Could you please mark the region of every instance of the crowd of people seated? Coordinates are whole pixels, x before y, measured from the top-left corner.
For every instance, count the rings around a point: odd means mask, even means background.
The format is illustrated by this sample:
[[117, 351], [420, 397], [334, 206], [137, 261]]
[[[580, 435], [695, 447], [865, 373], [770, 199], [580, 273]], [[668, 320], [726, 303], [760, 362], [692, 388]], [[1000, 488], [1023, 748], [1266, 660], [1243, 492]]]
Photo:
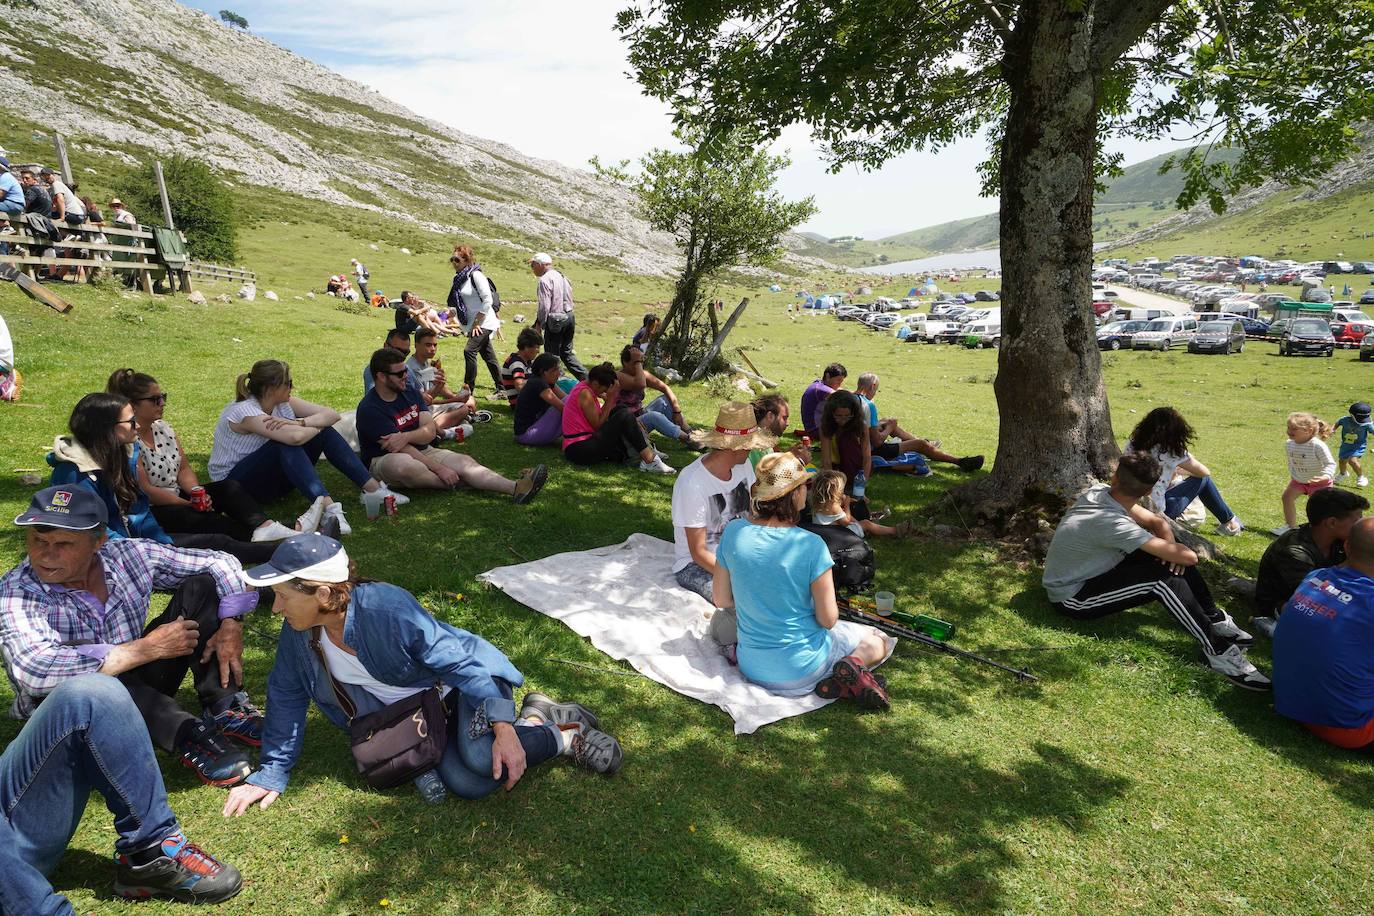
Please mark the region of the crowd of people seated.
[[[719, 406], [711, 422], [692, 427], [671, 387], [644, 366], [660, 322], [650, 315], [615, 365], [582, 366], [573, 350], [573, 286], [544, 253], [531, 258], [540, 310], [502, 365], [494, 357], [498, 296], [470, 248], [455, 248], [448, 315], [405, 293], [393, 327], [367, 360], [349, 442], [340, 410], [298, 397], [290, 365], [272, 358], [255, 361], [217, 418], [204, 483], [165, 414], [170, 395], [150, 373], [122, 367], [77, 402], [50, 455], [51, 479], [13, 523], [24, 531], [26, 558], [0, 579], [0, 649], [24, 727], [0, 761], [0, 911], [60, 912], [64, 903], [46, 880], [76, 829], [89, 793], [100, 792], [114, 817], [117, 894], [198, 902], [225, 901], [242, 887], [240, 872], [189, 841], [168, 804], [154, 749], [174, 757], [207, 784], [227, 788], [226, 818], [269, 808], [285, 792], [302, 753], [310, 704], [333, 726], [355, 731], [356, 721], [412, 707], [445, 738], [433, 756], [403, 772], [426, 802], [480, 798], [559, 758], [602, 775], [620, 770], [624, 752], [595, 711], [528, 691], [516, 663], [483, 637], [437, 620], [404, 588], [364, 577], [341, 543], [352, 527], [315, 469], [321, 457], [343, 474], [369, 509], [410, 502], [401, 489], [481, 490], [529, 504], [550, 478], [544, 461], [507, 476], [480, 463], [474, 425], [492, 420], [475, 395], [478, 357], [485, 363], [521, 447], [560, 447], [570, 469], [628, 462], [649, 473], [676, 474], [672, 488], [673, 580], [712, 605], [708, 634], [745, 679], [783, 697], [817, 695], [880, 711], [892, 705], [886, 679], [875, 670], [892, 654], [896, 640], [880, 630], [840, 618], [836, 540], [910, 534], [911, 523], [884, 525], [868, 503], [875, 470], [925, 468], [928, 460], [975, 472], [983, 456], [956, 457], [876, 409], [879, 377], [868, 371], [847, 391], [845, 366], [834, 362], [801, 394], [798, 442], [783, 445], [793, 423], [790, 401], [781, 392]], [[1085, 621], [1158, 602], [1199, 645], [1205, 665], [1242, 689], [1273, 690], [1276, 711], [1340, 748], [1374, 746], [1374, 521], [1362, 518], [1368, 500], [1348, 490], [1315, 486], [1306, 505], [1308, 522], [1277, 539], [1261, 559], [1252, 617], [1273, 640], [1273, 682], [1245, 657], [1255, 638], [1220, 607], [1171, 521], [1200, 499], [1226, 534], [1241, 530], [1209, 470], [1188, 453], [1194, 432], [1176, 410], [1160, 406], [1136, 426], [1109, 480], [1082, 493], [1064, 514], [1049, 545], [1041, 582], [1055, 611]], [[283, 620], [262, 712], [243, 688], [243, 620], [266, 594]], [[464, 338], [464, 384], [451, 388], [438, 353], [439, 338], [455, 328]], [[678, 472], [649, 439], [652, 432], [700, 453]], [[302, 516], [279, 521], [267, 509], [293, 491], [309, 502]], [[165, 610], [148, 620], [153, 591], [171, 593]], [[189, 673], [195, 709], [178, 698]], [[255, 767], [244, 748], [261, 748]]]

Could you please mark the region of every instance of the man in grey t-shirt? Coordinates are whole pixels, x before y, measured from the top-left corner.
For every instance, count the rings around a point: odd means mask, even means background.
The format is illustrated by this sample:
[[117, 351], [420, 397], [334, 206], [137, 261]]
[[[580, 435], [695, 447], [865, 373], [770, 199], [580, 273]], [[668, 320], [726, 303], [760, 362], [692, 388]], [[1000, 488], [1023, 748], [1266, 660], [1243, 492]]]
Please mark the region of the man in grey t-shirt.
[[1238, 686], [1253, 690], [1269, 690], [1270, 682], [1245, 658], [1243, 650], [1254, 638], [1236, 626], [1230, 616], [1216, 606], [1206, 584], [1197, 570], [1197, 553], [1175, 541], [1169, 521], [1138, 504], [1151, 490], [1162, 471], [1158, 461], [1146, 453], [1123, 454], [1108, 486], [1098, 483], [1081, 495], [1060, 520], [1046, 557], [1042, 581], [1051, 602], [1063, 613], [1076, 619], [1094, 619], [1158, 600], [1202, 646], [1207, 665]]

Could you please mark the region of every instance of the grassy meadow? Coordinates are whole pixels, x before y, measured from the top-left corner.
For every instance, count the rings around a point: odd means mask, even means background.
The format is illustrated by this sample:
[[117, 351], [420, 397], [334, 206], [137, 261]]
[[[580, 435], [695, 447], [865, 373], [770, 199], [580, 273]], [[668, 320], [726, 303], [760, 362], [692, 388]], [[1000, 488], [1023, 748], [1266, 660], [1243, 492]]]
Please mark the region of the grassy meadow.
[[[1329, 748], [1274, 715], [1268, 697], [1235, 690], [1198, 664], [1196, 645], [1156, 607], [1086, 624], [1060, 619], [1045, 602], [1037, 570], [1014, 545], [933, 534], [937, 524], [964, 530], [941, 496], [965, 475], [942, 467], [923, 481], [882, 476], [870, 486], [875, 501], [919, 522], [921, 537], [878, 544], [878, 586], [896, 592], [900, 608], [927, 611], [959, 625], [958, 643], [1029, 667], [1043, 678], [1037, 687], [902, 644], [886, 670], [895, 704], [890, 715], [863, 714], [841, 703], [736, 739], [726, 714], [675, 694], [603, 655], [565, 628], [476, 583], [484, 569], [619, 541], [638, 530], [669, 539], [671, 480], [627, 469], [575, 470], [553, 452], [513, 445], [508, 410], [496, 407], [496, 420], [463, 448], [503, 473], [546, 460], [550, 484], [529, 508], [478, 493], [420, 494], [394, 518], [368, 523], [344, 478], [326, 467], [325, 483], [344, 498], [356, 530], [346, 544], [365, 574], [407, 586], [438, 616], [487, 636], [510, 655], [536, 690], [586, 703], [624, 743], [626, 767], [609, 780], [556, 761], [528, 774], [513, 793], [428, 808], [411, 789], [377, 794], [359, 785], [342, 735], [315, 713], [291, 787], [272, 809], [227, 822], [218, 815], [224, 795], [163, 758], [171, 801], [192, 839], [241, 868], [247, 885], [223, 913], [674, 912], [789, 913], [1368, 913], [1374, 850], [1364, 839], [1374, 797], [1371, 760]], [[13, 518], [30, 496], [19, 474], [37, 468], [76, 399], [125, 364], [155, 373], [170, 396], [166, 415], [203, 471], [215, 416], [232, 394], [233, 377], [263, 356], [289, 360], [300, 396], [346, 409], [358, 401], [360, 369], [390, 323], [390, 313], [350, 314], [302, 296], [356, 253], [372, 267], [374, 288], [439, 293], [449, 271], [435, 250], [406, 256], [386, 237], [375, 253], [343, 226], [288, 227], [268, 220], [243, 256], [282, 301], [220, 304], [197, 307], [180, 300], [64, 286], [77, 309], [62, 318], [0, 284], [0, 308], [14, 337], [25, 382], [23, 402], [0, 407], [0, 515]], [[1254, 342], [1238, 357], [1120, 352], [1103, 357], [1118, 439], [1153, 405], [1175, 404], [1199, 431], [1195, 450], [1249, 528], [1206, 573], [1213, 580], [1252, 572], [1280, 517], [1285, 413], [1306, 408], [1331, 419], [1371, 392], [1369, 372], [1348, 350], [1331, 359], [1285, 360]], [[786, 318], [789, 291], [726, 289], [755, 297], [731, 341], [793, 398], [831, 360], [882, 375], [880, 409], [959, 454], [995, 452], [994, 352], [908, 344], [827, 318]], [[580, 296], [577, 348], [584, 362], [612, 357], [670, 285], [589, 265], [568, 268]], [[53, 882], [84, 913], [174, 913], [173, 904], [127, 905], [110, 898], [112, 825], [96, 799]], [[511, 251], [493, 261], [511, 345], [534, 282]], [[278, 624], [262, 610], [249, 622], [248, 690], [261, 703]], [[702, 384], [678, 387], [690, 421], [710, 422], [717, 402]], [[0, 558], [8, 568], [23, 552], [15, 528], [0, 528]], [[270, 508], [279, 519], [293, 519], [305, 502], [294, 497]], [[451, 375], [461, 361], [459, 343], [440, 348]], [[16, 735], [19, 723], [0, 719], [0, 745]], [[695, 456], [664, 446], [678, 468]], [[1251, 655], [1268, 669], [1263, 639]]]

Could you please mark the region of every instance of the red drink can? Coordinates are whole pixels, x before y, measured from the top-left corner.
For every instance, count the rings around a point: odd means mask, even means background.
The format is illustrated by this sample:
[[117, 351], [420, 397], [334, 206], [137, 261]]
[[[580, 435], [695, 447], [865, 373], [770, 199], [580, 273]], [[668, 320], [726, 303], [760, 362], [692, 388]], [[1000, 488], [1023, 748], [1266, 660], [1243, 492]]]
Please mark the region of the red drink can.
[[190, 492], [190, 496], [191, 506], [194, 511], [203, 512], [209, 512], [211, 507], [210, 499], [207, 492], [203, 486], [196, 486]]
[[394, 495], [388, 494], [383, 498], [383, 513], [388, 516], [395, 516], [397, 511], [397, 505]]
[[810, 437], [804, 434], [801, 439], [801, 444], [807, 448], [811, 448], [812, 443]]

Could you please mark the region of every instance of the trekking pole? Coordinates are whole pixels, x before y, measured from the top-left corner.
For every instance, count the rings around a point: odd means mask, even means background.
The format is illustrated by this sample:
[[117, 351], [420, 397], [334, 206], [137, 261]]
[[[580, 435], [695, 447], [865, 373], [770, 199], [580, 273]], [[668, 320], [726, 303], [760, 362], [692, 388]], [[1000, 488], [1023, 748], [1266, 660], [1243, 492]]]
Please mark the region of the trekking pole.
[[853, 607], [842, 597], [837, 602], [841, 619], [873, 626], [888, 634], [913, 641], [941, 652], [968, 659], [993, 667], [1011, 674], [1020, 680], [1028, 682], [1038, 682], [1039, 678], [1025, 670], [1012, 667], [931, 637], [924, 633], [876, 614], [871, 614]]

